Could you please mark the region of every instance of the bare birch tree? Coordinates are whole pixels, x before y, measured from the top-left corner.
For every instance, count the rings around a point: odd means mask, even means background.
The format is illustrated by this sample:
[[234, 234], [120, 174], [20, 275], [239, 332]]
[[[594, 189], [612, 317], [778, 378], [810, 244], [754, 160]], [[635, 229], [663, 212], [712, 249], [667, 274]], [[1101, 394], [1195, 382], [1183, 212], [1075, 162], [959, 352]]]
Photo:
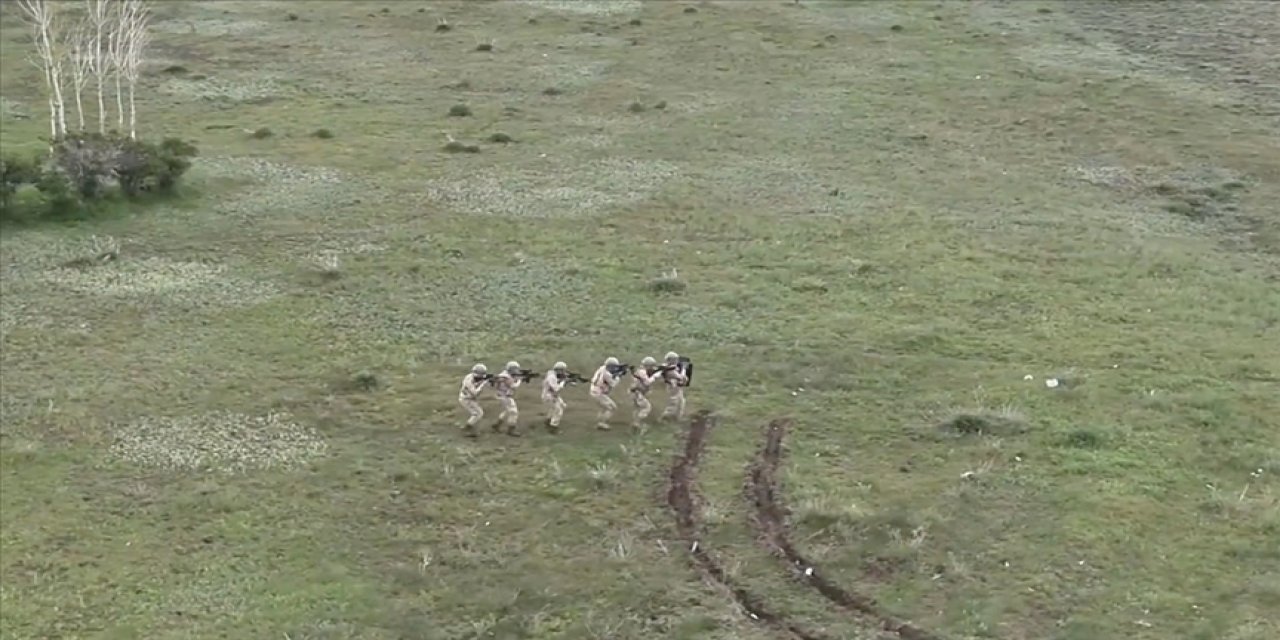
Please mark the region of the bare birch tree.
[[135, 91], [138, 80], [145, 51], [150, 42], [151, 36], [149, 28], [150, 12], [143, 0], [123, 0], [132, 7], [129, 12], [129, 36], [126, 57], [125, 77], [127, 82], [129, 117], [129, 138], [136, 139], [136, 118]]
[[116, 102], [117, 120], [117, 131], [123, 131], [125, 122], [124, 95], [122, 88], [128, 38], [128, 23], [127, 0], [116, 1], [108, 16], [109, 30], [107, 34], [107, 60], [106, 69], [111, 74], [114, 84], [114, 93]]
[[92, 30], [91, 61], [90, 70], [96, 85], [98, 113], [98, 132], [105, 135], [106, 109], [105, 102], [106, 96], [104, 84], [113, 67], [110, 49], [112, 31], [115, 27], [112, 21], [114, 6], [110, 0], [86, 0], [87, 18]]
[[67, 34], [68, 58], [70, 77], [70, 83], [77, 112], [79, 131], [85, 131], [85, 112], [83, 102], [83, 92], [91, 76], [94, 53], [92, 49], [93, 45], [93, 36], [92, 25], [87, 21], [81, 21]]
[[136, 139], [136, 109], [135, 94], [145, 50], [150, 41], [149, 25], [150, 11], [142, 0], [119, 0], [117, 4], [115, 27], [112, 31], [109, 49], [115, 78], [119, 128], [123, 132], [125, 125], [125, 94], [127, 91], [129, 136]]
[[65, 106], [62, 90], [64, 55], [57, 4], [43, 0], [17, 0], [18, 5], [31, 28], [35, 52], [32, 63], [43, 71], [49, 95], [51, 137], [56, 138], [65, 133]]

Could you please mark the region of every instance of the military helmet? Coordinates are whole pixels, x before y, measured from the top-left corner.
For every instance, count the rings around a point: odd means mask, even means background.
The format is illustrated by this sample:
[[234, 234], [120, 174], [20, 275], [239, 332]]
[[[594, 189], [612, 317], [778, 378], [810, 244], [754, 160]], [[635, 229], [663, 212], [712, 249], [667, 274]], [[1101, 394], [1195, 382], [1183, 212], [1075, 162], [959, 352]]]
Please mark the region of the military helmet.
[[553, 365], [553, 369], [557, 371], [562, 371], [567, 369], [567, 364], [562, 361], [558, 361]]
[[667, 353], [664, 358], [668, 363], [673, 363], [677, 361], [679, 357], [677, 353], [673, 351]]
[[641, 362], [642, 366], [652, 366], [656, 364], [656, 360], [652, 357], [644, 357]]
[[520, 370], [520, 364], [516, 361], [511, 361], [506, 364], [505, 369], [510, 372], [515, 372]]
[[605, 366], [611, 366], [609, 367], [617, 366], [620, 364], [618, 359], [615, 357], [608, 357], [605, 362]]
[[477, 363], [471, 369], [472, 373], [477, 374], [483, 374], [487, 373], [487, 366], [481, 363]]

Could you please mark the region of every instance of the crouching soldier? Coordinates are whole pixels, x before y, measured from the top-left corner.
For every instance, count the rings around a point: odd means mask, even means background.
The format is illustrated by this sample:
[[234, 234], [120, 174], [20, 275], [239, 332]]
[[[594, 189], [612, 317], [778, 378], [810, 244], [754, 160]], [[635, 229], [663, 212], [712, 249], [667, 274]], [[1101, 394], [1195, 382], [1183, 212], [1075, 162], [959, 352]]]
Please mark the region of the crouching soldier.
[[518, 418], [518, 409], [514, 395], [523, 380], [516, 375], [521, 371], [518, 362], [513, 361], [507, 363], [506, 367], [493, 378], [492, 386], [499, 400], [502, 410], [497, 420], [491, 427], [495, 433], [500, 432], [504, 424], [506, 425], [506, 434], [512, 436], [520, 436], [517, 430]]
[[478, 363], [472, 367], [471, 372], [466, 375], [462, 382], [459, 394], [459, 402], [470, 416], [462, 428], [464, 433], [467, 437], [474, 438], [478, 436], [475, 427], [484, 416], [484, 412], [479, 403], [479, 395], [488, 383], [487, 368], [484, 364]]
[[546, 374], [542, 389], [542, 400], [548, 409], [548, 415], [545, 424], [549, 432], [557, 434], [566, 404], [560, 395], [567, 383], [568, 372], [566, 362], [556, 362], [550, 371]]
[[679, 356], [674, 352], [669, 352], [664, 357], [665, 365], [662, 377], [666, 387], [668, 397], [667, 402], [662, 418], [666, 420], [678, 420], [683, 417], [685, 408], [684, 386], [687, 381], [687, 377], [680, 367]]
[[613, 372], [614, 368], [620, 366], [617, 357], [609, 357], [596, 371], [592, 377], [590, 384], [589, 395], [599, 405], [601, 409], [598, 415], [597, 430], [610, 430], [608, 422], [616, 408], [616, 404], [609, 396], [616, 383], [616, 378]]

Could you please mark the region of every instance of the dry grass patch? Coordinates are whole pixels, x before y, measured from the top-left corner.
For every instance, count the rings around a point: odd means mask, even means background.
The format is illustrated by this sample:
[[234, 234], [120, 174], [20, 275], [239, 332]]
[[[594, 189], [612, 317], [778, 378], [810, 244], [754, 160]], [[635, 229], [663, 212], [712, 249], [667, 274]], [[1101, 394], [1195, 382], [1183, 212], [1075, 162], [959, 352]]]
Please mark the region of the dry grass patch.
[[208, 262], [175, 261], [158, 257], [132, 258], [128, 240], [123, 247], [114, 238], [94, 236], [75, 241], [61, 241], [52, 236], [31, 233], [18, 235], [3, 244], [5, 263], [0, 268], [0, 329], [6, 332], [19, 327], [33, 328], [54, 326], [76, 317], [81, 305], [75, 302], [80, 296], [92, 296], [98, 303], [84, 308], [92, 309], [109, 301], [128, 303], [156, 303], [190, 309], [251, 305], [275, 296], [280, 291], [273, 283], [233, 275], [227, 265]]
[[572, 49], [597, 49], [613, 47], [620, 47], [626, 45], [627, 40], [621, 37], [601, 34], [594, 32], [586, 32], [561, 36], [556, 42], [557, 46]]
[[851, 500], [830, 491], [825, 492], [801, 493], [792, 505], [791, 519], [798, 524], [802, 524], [812, 530], [819, 531], [838, 526], [852, 527], [870, 515], [866, 508]]
[[266, 283], [228, 276], [226, 266], [212, 263], [171, 261], [161, 258], [145, 258], [140, 260], [121, 260], [96, 268], [60, 267], [43, 272], [36, 278], [41, 285], [80, 294], [110, 297], [133, 297], [162, 296], [166, 303], [177, 303], [186, 306], [224, 306], [252, 304], [273, 296], [277, 291], [275, 287]]
[[583, 135], [571, 136], [562, 140], [562, 146], [594, 149], [601, 149], [615, 146], [617, 140], [613, 136], [602, 134], [587, 134]]
[[558, 167], [553, 165], [541, 171], [529, 170], [508, 172], [486, 171], [429, 182], [426, 193], [428, 198], [464, 213], [527, 218], [554, 218], [579, 217], [600, 213], [610, 208], [641, 201], [660, 189], [664, 183], [679, 174], [679, 168], [669, 162], [628, 159], [609, 159], [591, 163]]
[[7, 235], [0, 240], [0, 286], [20, 286], [23, 282], [22, 277], [55, 267], [84, 266], [92, 264], [109, 262], [119, 257], [122, 245], [129, 246], [129, 241], [122, 242], [112, 236], [92, 234], [86, 237], [71, 239], [53, 233], [26, 232]]
[[222, 17], [209, 17], [157, 20], [152, 25], [152, 29], [159, 33], [189, 36], [216, 37], [223, 37], [249, 34], [271, 28], [276, 26], [264, 21], [239, 19], [233, 15]]
[[250, 416], [228, 411], [201, 415], [170, 418], [165, 417], [145, 418], [117, 429], [110, 452], [119, 459], [143, 466], [178, 471], [184, 470], [211, 473], [242, 473], [254, 470], [286, 468], [294, 468], [325, 453], [328, 445], [316, 431], [293, 422], [288, 414], [272, 413], [261, 416]]
[[[540, 64], [531, 68], [526, 83], [529, 87], [541, 88], [545, 95], [557, 95], [565, 91], [582, 89], [601, 81], [616, 63], [605, 61], [583, 61], [577, 60], [572, 62]], [[553, 87], [555, 91], [547, 93]]]
[[256, 158], [213, 157], [204, 159], [197, 164], [201, 172], [217, 178], [230, 178], [248, 183], [248, 187], [229, 195], [221, 197], [212, 204], [219, 215], [245, 216], [257, 218], [270, 211], [284, 210], [303, 211], [326, 211], [346, 200], [377, 196], [372, 186], [336, 170], [323, 167], [306, 167], [272, 162]]
[[365, 297], [358, 288], [333, 297], [326, 308], [317, 310], [313, 322], [340, 328], [355, 335], [373, 335], [411, 342], [422, 356], [449, 359], [484, 350], [477, 327], [515, 334], [528, 331], [528, 327], [556, 322], [571, 336], [582, 323], [583, 308], [575, 301], [590, 300], [589, 280], [571, 269], [537, 261], [527, 261], [510, 267], [458, 275], [453, 278], [415, 278], [398, 292], [392, 305], [380, 298]]
[[259, 76], [242, 80], [237, 80], [214, 77], [177, 77], [169, 78], [158, 87], [158, 91], [163, 94], [189, 99], [215, 101], [246, 102], [255, 102], [294, 95], [296, 90], [279, 82], [275, 78]]
[[519, 4], [545, 11], [550, 11], [587, 16], [595, 16], [599, 17], [638, 13], [642, 8], [642, 2], [638, 0], [518, 0]]
[[713, 181], [726, 186], [724, 192], [730, 201], [745, 206], [759, 206], [762, 202], [777, 206], [780, 214], [835, 214], [849, 209], [846, 202], [832, 195], [833, 183], [822, 179], [804, 162], [787, 155], [750, 157], [728, 160], [717, 165], [713, 172]]

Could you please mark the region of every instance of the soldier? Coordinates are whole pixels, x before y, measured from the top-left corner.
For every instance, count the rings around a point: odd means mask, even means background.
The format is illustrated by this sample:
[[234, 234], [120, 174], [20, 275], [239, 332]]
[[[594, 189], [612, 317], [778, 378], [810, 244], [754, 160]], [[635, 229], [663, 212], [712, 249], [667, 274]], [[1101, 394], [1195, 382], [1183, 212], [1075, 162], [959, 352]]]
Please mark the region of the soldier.
[[478, 437], [475, 427], [483, 417], [484, 413], [478, 401], [480, 393], [488, 383], [487, 368], [484, 364], [477, 363], [463, 379], [459, 395], [459, 402], [470, 416], [463, 427], [464, 435], [471, 438]]
[[522, 379], [516, 376], [520, 371], [520, 367], [517, 362], [513, 361], [507, 363], [506, 367], [493, 378], [493, 387], [502, 408], [497, 420], [491, 427], [495, 433], [500, 432], [504, 423], [507, 425], [506, 433], [510, 436], [520, 436], [517, 430], [518, 416], [518, 409], [514, 396], [515, 389], [522, 383]]
[[651, 389], [653, 383], [659, 379], [657, 363], [653, 357], [644, 357], [641, 363], [641, 367], [633, 371], [633, 381], [630, 389], [635, 409], [632, 425], [633, 429], [642, 430], [643, 422], [648, 416], [652, 408], [647, 396]]
[[542, 391], [542, 400], [548, 407], [548, 416], [545, 423], [549, 432], [554, 433], [559, 432], [559, 426], [566, 404], [559, 394], [567, 383], [567, 364], [563, 362], [556, 362], [550, 371], [546, 373]]
[[610, 430], [608, 421], [611, 417], [617, 406], [609, 396], [617, 380], [610, 368], [619, 366], [619, 360], [615, 357], [609, 357], [596, 371], [591, 380], [589, 394], [600, 406], [601, 410], [598, 415], [597, 430]]
[[678, 420], [682, 418], [685, 410], [684, 384], [688, 380], [679, 367], [679, 355], [674, 352], [669, 352], [664, 356], [665, 366], [661, 376], [667, 388], [668, 400], [662, 418], [666, 420]]

